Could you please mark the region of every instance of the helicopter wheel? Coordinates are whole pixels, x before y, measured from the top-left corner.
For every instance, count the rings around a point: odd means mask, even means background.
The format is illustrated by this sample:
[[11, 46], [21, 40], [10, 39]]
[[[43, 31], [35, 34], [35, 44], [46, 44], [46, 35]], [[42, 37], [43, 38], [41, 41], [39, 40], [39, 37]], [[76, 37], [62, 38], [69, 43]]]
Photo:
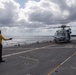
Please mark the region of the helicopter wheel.
[[72, 41], [68, 40], [67, 39], [67, 43], [70, 43]]

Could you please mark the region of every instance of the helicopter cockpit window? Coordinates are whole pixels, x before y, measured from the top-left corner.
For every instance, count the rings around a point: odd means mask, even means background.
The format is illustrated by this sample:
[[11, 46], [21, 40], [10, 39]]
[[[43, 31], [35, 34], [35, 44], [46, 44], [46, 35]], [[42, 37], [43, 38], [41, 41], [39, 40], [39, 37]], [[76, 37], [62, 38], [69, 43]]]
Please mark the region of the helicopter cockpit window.
[[63, 33], [60, 34], [64, 36], [65, 36], [65, 35], [64, 31]]
[[65, 32], [60, 31], [55, 34], [58, 36], [65, 36]]

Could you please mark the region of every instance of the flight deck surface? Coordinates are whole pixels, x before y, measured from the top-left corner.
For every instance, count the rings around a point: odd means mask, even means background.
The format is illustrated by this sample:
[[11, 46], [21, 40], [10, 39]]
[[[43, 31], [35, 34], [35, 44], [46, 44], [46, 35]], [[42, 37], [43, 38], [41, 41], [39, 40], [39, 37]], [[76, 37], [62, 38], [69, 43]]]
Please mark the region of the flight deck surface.
[[30, 45], [17, 47], [11, 48], [4, 48], [3, 51], [3, 58], [5, 61], [4, 63], [0, 63], [0, 75], [76, 75], [76, 41], [72, 41], [71, 43], [61, 44], [57, 44], [53, 42], [49, 42], [35, 43]]

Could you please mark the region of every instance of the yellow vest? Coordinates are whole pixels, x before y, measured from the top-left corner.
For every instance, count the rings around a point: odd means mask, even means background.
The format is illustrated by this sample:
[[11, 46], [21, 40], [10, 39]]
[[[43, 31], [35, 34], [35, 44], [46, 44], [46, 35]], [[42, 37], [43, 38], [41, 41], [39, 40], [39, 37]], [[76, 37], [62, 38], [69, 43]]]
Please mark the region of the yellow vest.
[[0, 44], [2, 44], [2, 40], [10, 40], [6, 38], [4, 38], [0, 33]]

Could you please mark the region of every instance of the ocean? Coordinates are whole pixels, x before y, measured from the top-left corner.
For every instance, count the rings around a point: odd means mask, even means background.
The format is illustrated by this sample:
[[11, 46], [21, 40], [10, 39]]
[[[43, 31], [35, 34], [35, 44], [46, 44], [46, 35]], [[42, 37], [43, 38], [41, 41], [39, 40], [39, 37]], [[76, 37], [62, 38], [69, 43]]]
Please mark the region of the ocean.
[[4, 41], [3, 42], [3, 47], [12, 47], [16, 46], [27, 45], [33, 43], [40, 42], [53, 41], [53, 36], [14, 36], [12, 40]]
[[[52, 36], [14, 36], [12, 40], [4, 41], [3, 40], [3, 45], [4, 49], [6, 47], [11, 47], [24, 45], [28, 45], [33, 43], [40, 42], [53, 41], [54, 37]], [[72, 37], [71, 39], [74, 40], [76, 40], [76, 37]]]

